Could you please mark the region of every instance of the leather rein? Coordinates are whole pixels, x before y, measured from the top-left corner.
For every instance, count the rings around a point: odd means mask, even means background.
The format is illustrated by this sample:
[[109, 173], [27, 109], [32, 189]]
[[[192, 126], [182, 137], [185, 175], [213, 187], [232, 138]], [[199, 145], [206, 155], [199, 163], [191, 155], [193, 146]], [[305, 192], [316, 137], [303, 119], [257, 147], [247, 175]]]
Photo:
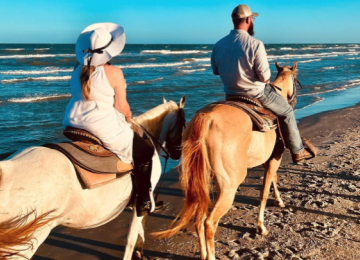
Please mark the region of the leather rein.
[[[161, 152], [162, 150], [165, 154], [158, 153], [160, 154], [158, 155], [162, 157], [166, 160], [165, 161], [163, 169], [163, 172], [159, 181], [160, 184], [154, 199], [157, 200], [160, 190], [162, 186], [162, 176], [165, 174], [168, 160], [170, 157], [170, 153], [167, 148], [162, 145], [146, 128], [132, 118], [131, 119], [131, 123], [132, 123], [138, 126], [144, 131], [145, 135], [149, 138], [155, 149], [156, 149], [156, 145], [158, 145], [160, 149]], [[180, 110], [179, 108], [177, 115], [177, 119], [176, 123], [174, 127], [170, 129], [170, 132], [174, 130], [178, 123], [183, 121], [182, 126], [184, 127], [186, 126], [186, 122], [184, 113], [181, 108]]]

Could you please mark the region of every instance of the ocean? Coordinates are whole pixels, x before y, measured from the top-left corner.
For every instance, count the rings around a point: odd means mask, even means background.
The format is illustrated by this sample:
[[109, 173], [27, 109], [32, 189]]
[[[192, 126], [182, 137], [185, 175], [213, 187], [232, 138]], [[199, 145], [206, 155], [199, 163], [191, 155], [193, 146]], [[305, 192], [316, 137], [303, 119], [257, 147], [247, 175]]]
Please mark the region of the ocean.
[[[66, 105], [71, 96], [69, 82], [76, 59], [74, 54], [75, 46], [71, 44], [0, 44], [0, 155], [33, 146], [37, 146], [47, 142], [58, 142], [66, 140], [62, 135], [62, 120]], [[162, 103], [163, 97], [178, 102], [183, 95], [188, 96], [185, 108], [188, 121], [193, 115], [195, 111], [207, 104], [224, 98], [222, 84], [218, 76], [213, 76], [210, 64], [210, 58], [213, 45], [136, 45], [128, 44], [120, 55], [112, 60], [112, 64], [122, 68], [127, 82], [127, 97], [134, 115], [138, 115]], [[304, 87], [298, 90], [298, 102], [296, 106], [296, 115], [297, 119], [327, 110], [335, 109], [353, 105], [359, 101], [360, 93], [360, 44], [266, 44], [266, 48], [273, 80], [276, 75], [275, 60], [281, 65], [291, 65], [298, 60], [298, 78]]]

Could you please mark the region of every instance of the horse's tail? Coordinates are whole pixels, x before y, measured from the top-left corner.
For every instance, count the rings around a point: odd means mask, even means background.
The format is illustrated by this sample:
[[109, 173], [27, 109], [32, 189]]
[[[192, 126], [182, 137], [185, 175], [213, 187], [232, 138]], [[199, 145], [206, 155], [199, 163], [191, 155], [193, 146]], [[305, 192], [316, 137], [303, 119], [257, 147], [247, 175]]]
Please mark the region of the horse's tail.
[[207, 149], [206, 140], [210, 126], [211, 120], [210, 113], [199, 113], [194, 121], [189, 138], [184, 143], [181, 164], [180, 184], [185, 195], [185, 201], [182, 209], [170, 227], [170, 229], [152, 234], [160, 238], [170, 237], [180, 230], [186, 227], [193, 217], [196, 225], [205, 218], [208, 212], [208, 209], [211, 203], [210, 196], [210, 189], [212, 173]]
[[[21, 254], [21, 252], [33, 247], [32, 241], [34, 240], [33, 234], [36, 230], [46, 225], [58, 217], [50, 217], [48, 216], [56, 210], [53, 210], [36, 217], [36, 214], [35, 210], [24, 215], [20, 215], [4, 222], [0, 222], [0, 259], [6, 259], [12, 256], [18, 256], [27, 258]], [[33, 213], [35, 216], [34, 220], [28, 222], [28, 219]], [[2, 172], [0, 164], [0, 185], [1, 187]], [[14, 248], [21, 248], [19, 252]]]

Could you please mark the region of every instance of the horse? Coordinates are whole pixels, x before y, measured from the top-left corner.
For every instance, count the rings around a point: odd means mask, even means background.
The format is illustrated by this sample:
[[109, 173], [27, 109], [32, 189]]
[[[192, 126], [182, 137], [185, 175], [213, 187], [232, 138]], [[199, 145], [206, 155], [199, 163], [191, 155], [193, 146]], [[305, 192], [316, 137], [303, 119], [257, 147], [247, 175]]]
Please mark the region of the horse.
[[[183, 208], [168, 230], [152, 233], [159, 238], [165, 238], [170, 237], [188, 225], [191, 219], [194, 220], [201, 250], [200, 255], [202, 259], [215, 260], [215, 250], [214, 237], [219, 221], [228, 211], [232, 205], [238, 187], [244, 180], [247, 174], [247, 169], [261, 165], [265, 167], [265, 176], [261, 194], [261, 200], [258, 219], [258, 230], [265, 236], [268, 232], [264, 224], [264, 211], [271, 184], [273, 183], [276, 206], [285, 207], [277, 187], [277, 171], [280, 165], [284, 148], [283, 142], [276, 142], [277, 136], [275, 130], [263, 132], [254, 130], [253, 124], [249, 116], [243, 111], [233, 107], [224, 105], [207, 105], [198, 111], [186, 127], [183, 137], [183, 149], [181, 162], [180, 183], [185, 196]], [[276, 90], [285, 100], [294, 100], [296, 93], [296, 85], [298, 81], [296, 77], [297, 62], [292, 67], [286, 66], [281, 67], [276, 63], [278, 73], [274, 83]], [[211, 204], [210, 193], [212, 181], [216, 184], [216, 203], [209, 213], [209, 208]]]
[[[29, 259], [33, 256], [38, 248], [45, 240], [53, 228], [59, 225], [80, 229], [86, 229], [101, 226], [115, 218], [123, 211], [128, 204], [132, 196], [133, 186], [130, 174], [103, 186], [88, 190], [83, 188], [72, 163], [61, 152], [43, 147], [30, 147], [12, 156], [6, 160], [0, 162], [0, 258]], [[153, 160], [151, 184], [154, 188], [158, 182], [161, 174], [161, 163], [158, 155], [161, 148], [168, 151], [170, 158], [177, 160], [181, 155], [181, 143], [183, 131], [185, 127], [185, 114], [183, 108], [185, 104], [185, 95], [177, 105], [174, 101], [164, 100], [162, 104], [133, 119], [145, 129], [138, 129], [141, 135], [146, 129], [158, 142]], [[127, 239], [124, 259], [131, 259], [138, 236], [144, 241], [144, 229], [142, 223], [143, 217], [138, 217], [134, 206], [133, 215]]]

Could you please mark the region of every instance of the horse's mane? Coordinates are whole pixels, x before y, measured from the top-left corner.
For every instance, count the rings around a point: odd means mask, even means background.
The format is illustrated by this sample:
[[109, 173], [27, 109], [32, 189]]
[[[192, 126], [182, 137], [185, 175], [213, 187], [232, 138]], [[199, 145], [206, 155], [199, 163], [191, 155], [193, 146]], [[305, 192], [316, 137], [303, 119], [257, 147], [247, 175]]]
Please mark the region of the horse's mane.
[[296, 71], [288, 70], [284, 71], [286, 70], [284, 70], [280, 72], [279, 71], [276, 77], [275, 81], [282, 81], [284, 80], [286, 76], [291, 75], [293, 75], [295, 77], [297, 76], [297, 72]]
[[[178, 109], [178, 105], [173, 101], [169, 101], [164, 104], [162, 104], [144, 113], [139, 116], [133, 119], [137, 122], [149, 131], [149, 132], [153, 133], [156, 138], [159, 138], [160, 132], [161, 134], [161, 129], [166, 115], [168, 111]], [[141, 135], [143, 131], [137, 127], [132, 127], [134, 131]]]
[[164, 116], [169, 110], [176, 109], [178, 108], [177, 104], [173, 101], [168, 101], [167, 103], [159, 105], [144, 113], [134, 118], [137, 122], [141, 124], [145, 124], [150, 122], [158, 118], [160, 118]]

